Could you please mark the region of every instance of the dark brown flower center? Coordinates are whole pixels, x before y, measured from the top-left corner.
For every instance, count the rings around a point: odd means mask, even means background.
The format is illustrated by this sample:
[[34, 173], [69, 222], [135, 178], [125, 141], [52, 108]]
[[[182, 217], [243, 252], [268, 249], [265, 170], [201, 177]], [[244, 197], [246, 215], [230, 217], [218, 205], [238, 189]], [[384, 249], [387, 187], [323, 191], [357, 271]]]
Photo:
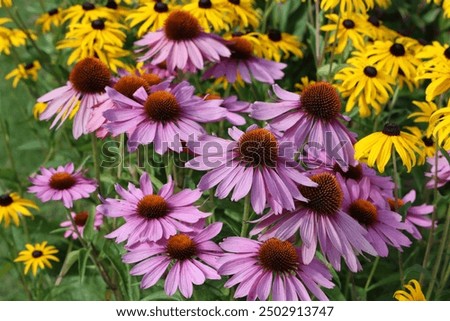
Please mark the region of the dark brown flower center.
[[158, 75], [150, 73], [146, 73], [142, 75], [141, 74], [141, 79], [142, 78], [146, 81], [149, 86], [152, 86], [158, 84], [162, 81], [160, 77]]
[[114, 9], [114, 10], [118, 8], [118, 4], [113, 0], [108, 0], [107, 5], [106, 3], [106, 7], [110, 9]]
[[344, 178], [357, 180], [358, 182], [363, 176], [362, 167], [361, 163], [355, 166], [348, 165], [348, 170], [345, 173], [343, 170], [338, 164], [337, 162], [333, 167], [333, 171], [337, 173], [340, 173]]
[[159, 13], [169, 12], [167, 11], [169, 11], [168, 7], [169, 6], [161, 1], [157, 1], [154, 6], [154, 10]]
[[390, 207], [391, 211], [396, 211], [404, 205], [404, 201], [400, 199], [394, 200], [396, 199], [388, 198], [387, 200]]
[[210, 0], [200, 0], [198, 1], [198, 5], [200, 8], [207, 9], [208, 9], [212, 7], [212, 4]]
[[0, 195], [0, 206], [2, 207], [6, 207], [13, 203], [13, 198], [8, 194], [2, 194], [4, 195]]
[[299, 258], [296, 250], [292, 243], [288, 241], [282, 241], [276, 238], [271, 238], [263, 243], [260, 248], [258, 252], [258, 256], [259, 262], [263, 268], [269, 271], [280, 273], [287, 273], [292, 272], [297, 270]]
[[384, 127], [382, 131], [383, 134], [390, 136], [400, 136], [400, 127], [396, 124], [391, 123], [387, 123]]
[[430, 147], [434, 146], [434, 141], [431, 135], [430, 137], [423, 136], [422, 139], [423, 143], [424, 141], [425, 146]]
[[403, 45], [398, 43], [394, 43], [390, 48], [390, 53], [395, 56], [397, 57], [404, 56], [406, 52], [404, 47]]
[[377, 75], [377, 69], [375, 67], [371, 66], [366, 66], [363, 71], [365, 75], [371, 78], [376, 77]]
[[450, 46], [446, 48], [444, 52], [444, 56], [448, 59], [450, 59]]
[[55, 15], [59, 12], [58, 9], [59, 8], [55, 8], [48, 11], [49, 16], [51, 16]]
[[230, 48], [231, 54], [231, 58], [242, 60], [248, 59], [252, 57], [253, 53], [253, 45], [247, 40], [243, 38], [239, 37], [233, 37], [228, 45], [229, 50]]
[[268, 38], [271, 40], [275, 42], [278, 42], [282, 40], [282, 35], [280, 31], [275, 29], [270, 29], [268, 33]]
[[81, 212], [76, 214], [74, 218], [74, 221], [77, 226], [81, 227], [85, 226], [86, 223], [88, 219], [89, 215], [87, 211], [83, 211]]
[[95, 5], [89, 2], [84, 2], [82, 5], [82, 9], [86, 11], [93, 10], [95, 9]]
[[300, 191], [302, 195], [308, 199], [308, 203], [302, 202], [305, 207], [310, 209], [319, 214], [332, 215], [338, 212], [341, 207], [343, 199], [343, 192], [335, 176], [329, 173], [320, 173], [309, 178], [319, 185], [316, 187], [300, 186]]
[[138, 214], [142, 217], [148, 219], [156, 219], [164, 217], [169, 211], [168, 206], [164, 198], [158, 195], [146, 195], [138, 202], [137, 209]]
[[278, 156], [278, 142], [274, 135], [268, 129], [254, 129], [243, 134], [239, 140], [238, 147], [239, 153], [241, 157], [241, 160], [254, 167], [259, 166], [275, 167]]
[[95, 20], [94, 19], [91, 23], [91, 27], [96, 30], [104, 30], [105, 28], [105, 24], [103, 20], [99, 19]]
[[179, 260], [184, 260], [189, 259], [196, 255], [197, 251], [196, 244], [188, 235], [184, 234], [178, 234], [170, 237], [167, 243], [166, 250], [169, 255], [172, 259]]
[[227, 1], [233, 4], [238, 5], [240, 4], [240, 0], [229, 0]]
[[345, 19], [343, 22], [343, 26], [347, 29], [353, 29], [355, 26], [355, 24], [353, 20], [349, 19]]
[[378, 27], [380, 26], [380, 22], [378, 18], [374, 15], [372, 15], [368, 18], [368, 22], [372, 24], [373, 26]]
[[34, 63], [32, 62], [27, 64], [24, 66], [25, 71], [26, 70], [29, 70], [33, 68], [34, 67]]
[[70, 174], [66, 172], [58, 172], [56, 173], [55, 173], [51, 176], [49, 184], [51, 188], [58, 190], [64, 190], [69, 189], [76, 184], [76, 180], [75, 177]]
[[111, 74], [107, 66], [97, 58], [93, 58], [89, 57], [82, 60], [75, 65], [70, 74], [69, 79], [75, 89], [79, 92], [89, 94], [94, 94], [101, 93], [105, 91], [105, 87], [110, 83]]
[[309, 114], [315, 117], [325, 121], [330, 121], [335, 119], [339, 114], [341, 110], [341, 102], [338, 94], [335, 88], [331, 84], [324, 82], [319, 82], [307, 86], [303, 91], [300, 99], [302, 109]]
[[175, 121], [180, 117], [181, 109], [174, 95], [166, 91], [157, 91], [150, 94], [147, 99], [144, 106], [148, 116], [153, 120], [159, 122], [165, 123]]
[[362, 225], [366, 226], [370, 226], [377, 221], [377, 210], [374, 204], [366, 200], [359, 199], [354, 201], [350, 205], [349, 210], [349, 214]]
[[165, 22], [164, 30], [166, 35], [168, 39], [176, 41], [183, 40], [188, 40], [193, 39], [199, 36], [201, 29], [200, 25], [197, 19], [189, 13], [184, 11], [176, 10], [169, 14], [169, 15]]
[[37, 258], [41, 257], [43, 254], [43, 252], [39, 250], [34, 250], [31, 255], [32, 255], [32, 257], [36, 259]]
[[145, 79], [135, 75], [128, 75], [120, 78], [114, 86], [115, 91], [116, 90], [125, 96], [131, 99], [134, 99], [133, 95], [140, 87], [144, 87], [144, 89], [148, 90], [148, 84]]

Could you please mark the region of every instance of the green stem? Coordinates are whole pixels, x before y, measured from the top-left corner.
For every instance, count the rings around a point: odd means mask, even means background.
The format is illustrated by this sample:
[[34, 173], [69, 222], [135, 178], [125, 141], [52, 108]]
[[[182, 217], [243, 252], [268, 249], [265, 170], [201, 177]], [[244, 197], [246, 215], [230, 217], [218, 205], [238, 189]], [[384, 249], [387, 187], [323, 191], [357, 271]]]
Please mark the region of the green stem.
[[276, 1], [270, 0], [266, 0], [266, 2], [264, 12], [263, 21], [261, 26], [261, 30], [263, 33], [266, 32], [267, 22], [269, 16], [273, 9], [276, 4]]
[[123, 133], [119, 135], [119, 146], [120, 160], [118, 166], [117, 173], [117, 177], [120, 181], [120, 177], [121, 179], [124, 163], [124, 155], [125, 157], [124, 149], [125, 137]]
[[398, 99], [400, 88], [399, 84], [398, 86], [397, 84], [391, 101], [388, 107], [389, 114], [388, 115], [388, 120], [390, 120], [393, 109]]
[[381, 257], [377, 256], [374, 262], [371, 270], [365, 285], [364, 289], [367, 296], [367, 292], [373, 277], [378, 266], [380, 259], [380, 258]]
[[102, 194], [102, 187], [100, 177], [101, 179], [100, 163], [100, 159], [98, 151], [97, 140], [97, 139], [94, 133], [92, 133], [91, 136], [91, 142], [93, 158], [95, 174], [95, 177], [97, 181], [99, 190], [99, 193]]
[[432, 274], [428, 289], [426, 295], [427, 300], [429, 300], [434, 287], [441, 262], [446, 246], [450, 223], [450, 206], [449, 204], [448, 208], [444, 225], [444, 229], [443, 234], [441, 238], [441, 242], [436, 257], [436, 261], [433, 266]]
[[242, 237], [246, 237], [249, 225], [248, 220], [249, 220], [250, 212], [250, 193], [245, 197], [244, 204], [244, 209], [242, 223], [242, 227], [240, 236]]
[[[393, 169], [394, 191], [394, 196], [395, 212], [399, 211], [398, 210], [399, 188], [399, 182], [398, 171], [397, 166], [396, 153], [394, 148], [392, 148], [392, 157]], [[404, 275], [402, 259], [402, 255], [399, 249], [398, 252], [398, 262], [400, 281], [401, 285], [405, 284], [404, 283]]]
[[23, 191], [24, 190], [19, 177], [12, 150], [10, 142], [10, 137], [8, 129], [6, 123], [3, 119], [0, 119], [0, 126], [2, 127], [4, 143], [7, 156], [17, 184], [21, 195]]
[[[338, 34], [341, 17], [341, 11], [339, 10], [337, 23], [336, 24], [335, 36], [334, 41], [332, 45], [332, 50], [329, 63], [330, 67], [329, 66], [328, 80], [330, 81], [331, 79], [333, 63], [338, 40]], [[316, 3], [318, 2], [317, 0]], [[340, 6], [340, 1], [339, 4]]]
[[320, 58], [320, 14], [319, 1], [315, 1], [315, 47], [316, 65], [318, 69], [319, 67], [319, 65], [318, 65]]
[[[423, 261], [422, 266], [423, 270], [426, 270], [428, 263], [431, 251], [432, 246], [434, 241], [435, 223], [437, 218], [437, 203], [439, 198], [438, 187], [438, 163], [439, 157], [438, 153], [439, 147], [437, 143], [437, 137], [436, 139], [435, 146], [435, 150], [434, 167], [435, 169], [433, 177], [434, 181], [434, 188], [433, 186], [434, 196], [433, 202], [434, 208], [431, 218], [431, 227], [429, 231], [427, 243]], [[419, 283], [423, 284], [424, 274], [422, 271], [419, 278]]]

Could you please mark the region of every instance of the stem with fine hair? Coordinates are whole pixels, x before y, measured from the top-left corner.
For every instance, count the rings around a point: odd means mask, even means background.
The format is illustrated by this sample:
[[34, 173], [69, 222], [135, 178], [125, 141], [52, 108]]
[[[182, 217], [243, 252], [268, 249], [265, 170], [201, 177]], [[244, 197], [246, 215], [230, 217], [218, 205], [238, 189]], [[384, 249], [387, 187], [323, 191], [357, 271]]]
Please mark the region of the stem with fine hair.
[[441, 262], [446, 246], [450, 223], [450, 205], [449, 205], [447, 210], [446, 217], [444, 225], [444, 229], [443, 234], [441, 238], [441, 242], [436, 257], [436, 261], [433, 267], [431, 279], [426, 295], [426, 298], [429, 300], [434, 287]]
[[244, 209], [242, 221], [242, 225], [240, 237], [246, 237], [249, 225], [248, 221], [250, 216], [250, 206], [251, 208], [250, 199], [250, 193], [245, 197], [244, 202]]

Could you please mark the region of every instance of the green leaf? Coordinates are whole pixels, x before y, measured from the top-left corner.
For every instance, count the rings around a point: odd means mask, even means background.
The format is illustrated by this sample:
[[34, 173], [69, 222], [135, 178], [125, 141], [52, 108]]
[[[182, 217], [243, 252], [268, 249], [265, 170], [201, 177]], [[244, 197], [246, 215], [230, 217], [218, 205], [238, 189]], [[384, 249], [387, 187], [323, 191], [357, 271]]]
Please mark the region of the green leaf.
[[59, 285], [61, 282], [63, 278], [67, 273], [75, 262], [79, 259], [80, 254], [80, 250], [76, 250], [76, 251], [69, 252], [66, 256], [66, 257], [59, 273], [59, 275], [55, 285]]
[[0, 169], [0, 179], [12, 181], [16, 181], [14, 171], [11, 169], [5, 168], [7, 169], [4, 168]]
[[93, 237], [94, 233], [94, 225], [95, 213], [95, 209], [94, 207], [94, 212], [90, 211], [87, 219], [83, 233], [83, 237], [88, 241], [91, 241]]
[[84, 248], [79, 250], [80, 252], [78, 264], [78, 268], [80, 279], [80, 283], [83, 283], [85, 275], [87, 264], [88, 260], [90, 255], [91, 249], [86, 249]]

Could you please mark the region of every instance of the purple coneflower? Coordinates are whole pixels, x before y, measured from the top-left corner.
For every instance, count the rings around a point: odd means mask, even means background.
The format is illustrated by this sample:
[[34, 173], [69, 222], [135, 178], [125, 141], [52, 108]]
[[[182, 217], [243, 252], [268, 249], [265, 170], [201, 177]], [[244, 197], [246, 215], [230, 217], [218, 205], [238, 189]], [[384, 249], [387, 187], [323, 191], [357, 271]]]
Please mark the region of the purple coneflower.
[[[71, 220], [68, 220], [61, 222], [60, 227], [68, 228], [64, 234], [65, 239], [70, 237], [75, 240], [78, 239], [78, 234], [83, 237], [84, 233], [84, 230], [90, 214], [86, 210], [78, 213], [72, 212], [70, 214], [72, 217], [78, 231], [77, 233], [73, 225]], [[94, 228], [98, 230], [103, 222], [103, 217], [100, 213], [96, 213], [94, 219]]]
[[169, 268], [165, 281], [164, 289], [167, 295], [172, 296], [179, 289], [182, 295], [187, 298], [191, 298], [193, 291], [193, 284], [198, 285], [202, 284], [208, 279], [219, 280], [220, 276], [217, 272], [217, 259], [222, 253], [220, 247], [210, 240], [220, 232], [223, 223], [214, 223], [197, 233], [191, 234], [182, 233], [170, 236], [167, 240], [161, 240], [157, 242], [150, 242], [140, 243], [129, 248], [129, 252], [123, 256], [123, 261], [130, 264], [140, 262], [131, 269], [130, 274], [135, 275], [144, 275], [141, 284], [141, 288], [149, 288], [155, 284]]
[[234, 294], [235, 299], [247, 296], [247, 300], [267, 300], [270, 294], [273, 300], [280, 301], [286, 301], [311, 300], [308, 290], [320, 300], [329, 300], [319, 287], [331, 288], [335, 285], [331, 281], [332, 277], [325, 265], [315, 258], [306, 266], [301, 258], [301, 249], [296, 247], [290, 242], [275, 238], [271, 238], [263, 242], [240, 237], [227, 237], [220, 245], [225, 252], [219, 260], [220, 266], [218, 270], [220, 275], [233, 275], [224, 285], [229, 288], [239, 284]]
[[127, 191], [118, 184], [115, 185], [116, 192], [120, 195], [122, 199], [112, 199], [110, 198], [103, 200], [103, 204], [98, 206], [97, 210], [102, 214], [109, 217], [123, 217], [126, 223], [105, 237], [116, 238], [117, 243], [127, 240], [127, 247], [139, 242], [154, 241], [158, 241], [162, 239], [167, 239], [178, 232], [191, 232], [194, 228], [190, 225], [197, 222], [211, 214], [199, 211], [197, 207], [193, 205], [201, 196], [202, 193], [198, 190], [184, 189], [178, 193], [174, 193], [174, 183], [170, 177], [168, 183], [163, 185], [157, 194], [153, 194], [153, 189], [151, 181], [147, 173], [143, 173], [140, 178], [140, 188], [136, 188], [134, 184], [129, 183]]
[[[429, 229], [432, 227], [432, 220], [427, 215], [432, 213], [434, 211], [434, 207], [431, 205], [422, 204], [417, 206], [409, 206], [406, 211], [405, 222], [405, 230], [415, 238], [419, 240], [422, 239], [422, 235], [418, 229], [417, 226]], [[395, 199], [391, 198], [388, 199], [389, 204], [391, 211], [397, 211], [404, 205], [408, 203], [413, 203], [416, 198], [416, 190], [412, 190], [401, 199], [397, 199], [397, 205]]]
[[76, 64], [70, 73], [69, 80], [65, 86], [53, 90], [39, 98], [38, 102], [48, 103], [46, 108], [40, 116], [40, 120], [47, 120], [56, 115], [52, 123], [51, 129], [59, 122], [58, 128], [62, 125], [67, 118], [75, 113], [73, 128], [73, 136], [77, 139], [82, 135], [88, 133], [87, 128], [91, 108], [107, 99], [105, 92], [105, 87], [111, 84], [111, 75], [107, 66], [97, 58], [85, 58]]
[[231, 54], [227, 47], [223, 44], [222, 38], [214, 35], [203, 32], [197, 19], [188, 12], [179, 10], [174, 10], [167, 18], [163, 28], [157, 31], [147, 33], [142, 39], [135, 42], [135, 44], [142, 47], [136, 51], [140, 52], [147, 50], [139, 60], [144, 61], [152, 59], [150, 62], [155, 66], [166, 61], [167, 69], [170, 72], [176, 69], [193, 72], [203, 69], [205, 61], [212, 61], [216, 62], [220, 61], [221, 57], [227, 57]]
[[326, 172], [311, 176], [311, 180], [319, 185], [315, 187], [300, 186], [300, 192], [307, 198], [308, 202], [298, 202], [296, 208], [290, 212], [286, 212], [277, 215], [272, 211], [258, 220], [255, 228], [251, 231], [251, 235], [255, 235], [263, 231], [265, 232], [259, 239], [264, 240], [273, 237], [288, 239], [299, 232], [303, 243], [302, 248], [302, 259], [305, 264], [309, 264], [313, 259], [319, 242], [321, 251], [336, 270], [340, 270], [342, 256], [351, 271], [357, 272], [361, 267], [356, 255], [364, 252], [376, 256], [376, 252], [365, 237], [367, 231], [354, 219], [342, 210], [343, 192], [335, 176]]
[[358, 183], [352, 180], [345, 182], [342, 180], [339, 181], [343, 192], [343, 210], [360, 223], [368, 232], [364, 237], [367, 239], [381, 257], [385, 257], [389, 254], [388, 245], [393, 246], [402, 252], [402, 247], [407, 247], [411, 245], [411, 242], [402, 232], [406, 227], [402, 220], [401, 215], [384, 207], [384, 203], [377, 204], [369, 200], [371, 188], [369, 178], [364, 178]]
[[[244, 125], [246, 122], [245, 118], [238, 113], [244, 113], [248, 114], [250, 111], [250, 103], [243, 101], [238, 101], [238, 97], [233, 95], [225, 98], [221, 104], [221, 107], [224, 107], [226, 110], [225, 119], [233, 125], [238, 126]], [[221, 99], [221, 97], [217, 95], [213, 94], [208, 94], [202, 99], [207, 100], [212, 100]]]
[[96, 191], [97, 185], [95, 180], [85, 178], [81, 170], [74, 171], [74, 163], [68, 163], [67, 165], [56, 168], [48, 168], [48, 169], [41, 167], [41, 174], [29, 178], [33, 186], [29, 187], [28, 191], [35, 194], [42, 202], [47, 202], [50, 200], [61, 200], [66, 208], [72, 208], [74, 200], [88, 198], [92, 192]]
[[104, 126], [114, 135], [128, 132], [128, 149], [133, 152], [140, 144], [145, 145], [153, 142], [155, 151], [160, 154], [164, 154], [168, 148], [180, 153], [183, 149], [181, 141], [189, 141], [190, 135], [201, 134], [205, 132], [199, 122], [211, 122], [224, 119], [226, 110], [220, 106], [223, 100], [213, 100], [205, 101], [201, 98], [194, 95], [195, 88], [184, 81], [171, 88], [169, 80], [150, 87], [149, 93], [142, 87], [133, 94], [134, 100], [127, 97], [112, 88], [106, 88], [109, 96], [116, 105], [116, 108], [104, 112], [104, 116], [109, 122]]
[[294, 199], [306, 201], [298, 189], [297, 184], [308, 186], [317, 185], [300, 172], [300, 166], [292, 160], [286, 157], [283, 150], [274, 134], [269, 130], [252, 125], [244, 132], [235, 127], [229, 129], [229, 134], [234, 141], [206, 135], [200, 136], [191, 150], [198, 156], [186, 163], [186, 167], [198, 170], [212, 170], [202, 177], [198, 185], [199, 189], [203, 191], [218, 185], [215, 195], [222, 199], [232, 192], [231, 201], [237, 201], [251, 192], [251, 204], [256, 213], [262, 213], [267, 202], [275, 213], [279, 213], [284, 209], [294, 209]]
[[228, 82], [233, 83], [240, 79], [247, 83], [251, 83], [253, 78], [261, 82], [272, 84], [277, 80], [283, 78], [284, 74], [283, 70], [287, 65], [283, 63], [276, 62], [256, 57], [253, 53], [253, 44], [246, 39], [238, 37], [234, 37], [229, 41], [227, 45], [231, 52], [231, 56], [228, 58], [224, 58], [206, 71], [203, 76], [203, 79], [207, 79], [211, 77], [217, 78], [226, 77]]
[[[436, 184], [438, 188], [442, 187], [450, 182], [450, 164], [440, 150], [438, 152], [438, 157], [437, 168], [436, 166], [436, 162], [434, 157], [428, 158], [427, 161], [431, 166], [430, 171], [424, 174], [431, 179], [426, 184], [426, 188], [433, 189]], [[437, 182], [435, 177], [437, 173]], [[446, 152], [450, 154], [450, 150]]]
[[299, 149], [307, 143], [307, 147], [325, 151], [328, 156], [346, 170], [348, 165], [356, 165], [353, 145], [356, 141], [355, 134], [351, 133], [339, 120], [349, 120], [349, 118], [341, 114], [341, 103], [340, 98], [336, 90], [331, 84], [324, 82], [318, 82], [307, 86], [302, 92], [301, 96], [283, 89], [277, 85], [273, 85], [273, 91], [280, 101], [273, 103], [259, 102], [255, 102], [252, 107], [251, 117], [260, 120], [271, 120], [269, 123], [270, 127], [277, 131], [284, 133], [283, 139], [293, 142]]
[[156, 65], [154, 65], [150, 63], [144, 64], [141, 68], [150, 74], [154, 74], [161, 78], [162, 79], [166, 79], [172, 76], [176, 76], [176, 72], [167, 70], [167, 63], [163, 62]]
[[[161, 83], [161, 78], [154, 74], [148, 74], [144, 73], [139, 75], [129, 74], [123, 76], [116, 81], [113, 87], [115, 90], [130, 99], [134, 99], [133, 95], [138, 89], [142, 87], [147, 91], [154, 85]], [[107, 121], [103, 114], [104, 112], [115, 108], [114, 102], [108, 95], [106, 99], [91, 109], [90, 116], [86, 128], [88, 132], [96, 132], [96, 135], [100, 138], [104, 138], [107, 136], [108, 132], [104, 126]]]

